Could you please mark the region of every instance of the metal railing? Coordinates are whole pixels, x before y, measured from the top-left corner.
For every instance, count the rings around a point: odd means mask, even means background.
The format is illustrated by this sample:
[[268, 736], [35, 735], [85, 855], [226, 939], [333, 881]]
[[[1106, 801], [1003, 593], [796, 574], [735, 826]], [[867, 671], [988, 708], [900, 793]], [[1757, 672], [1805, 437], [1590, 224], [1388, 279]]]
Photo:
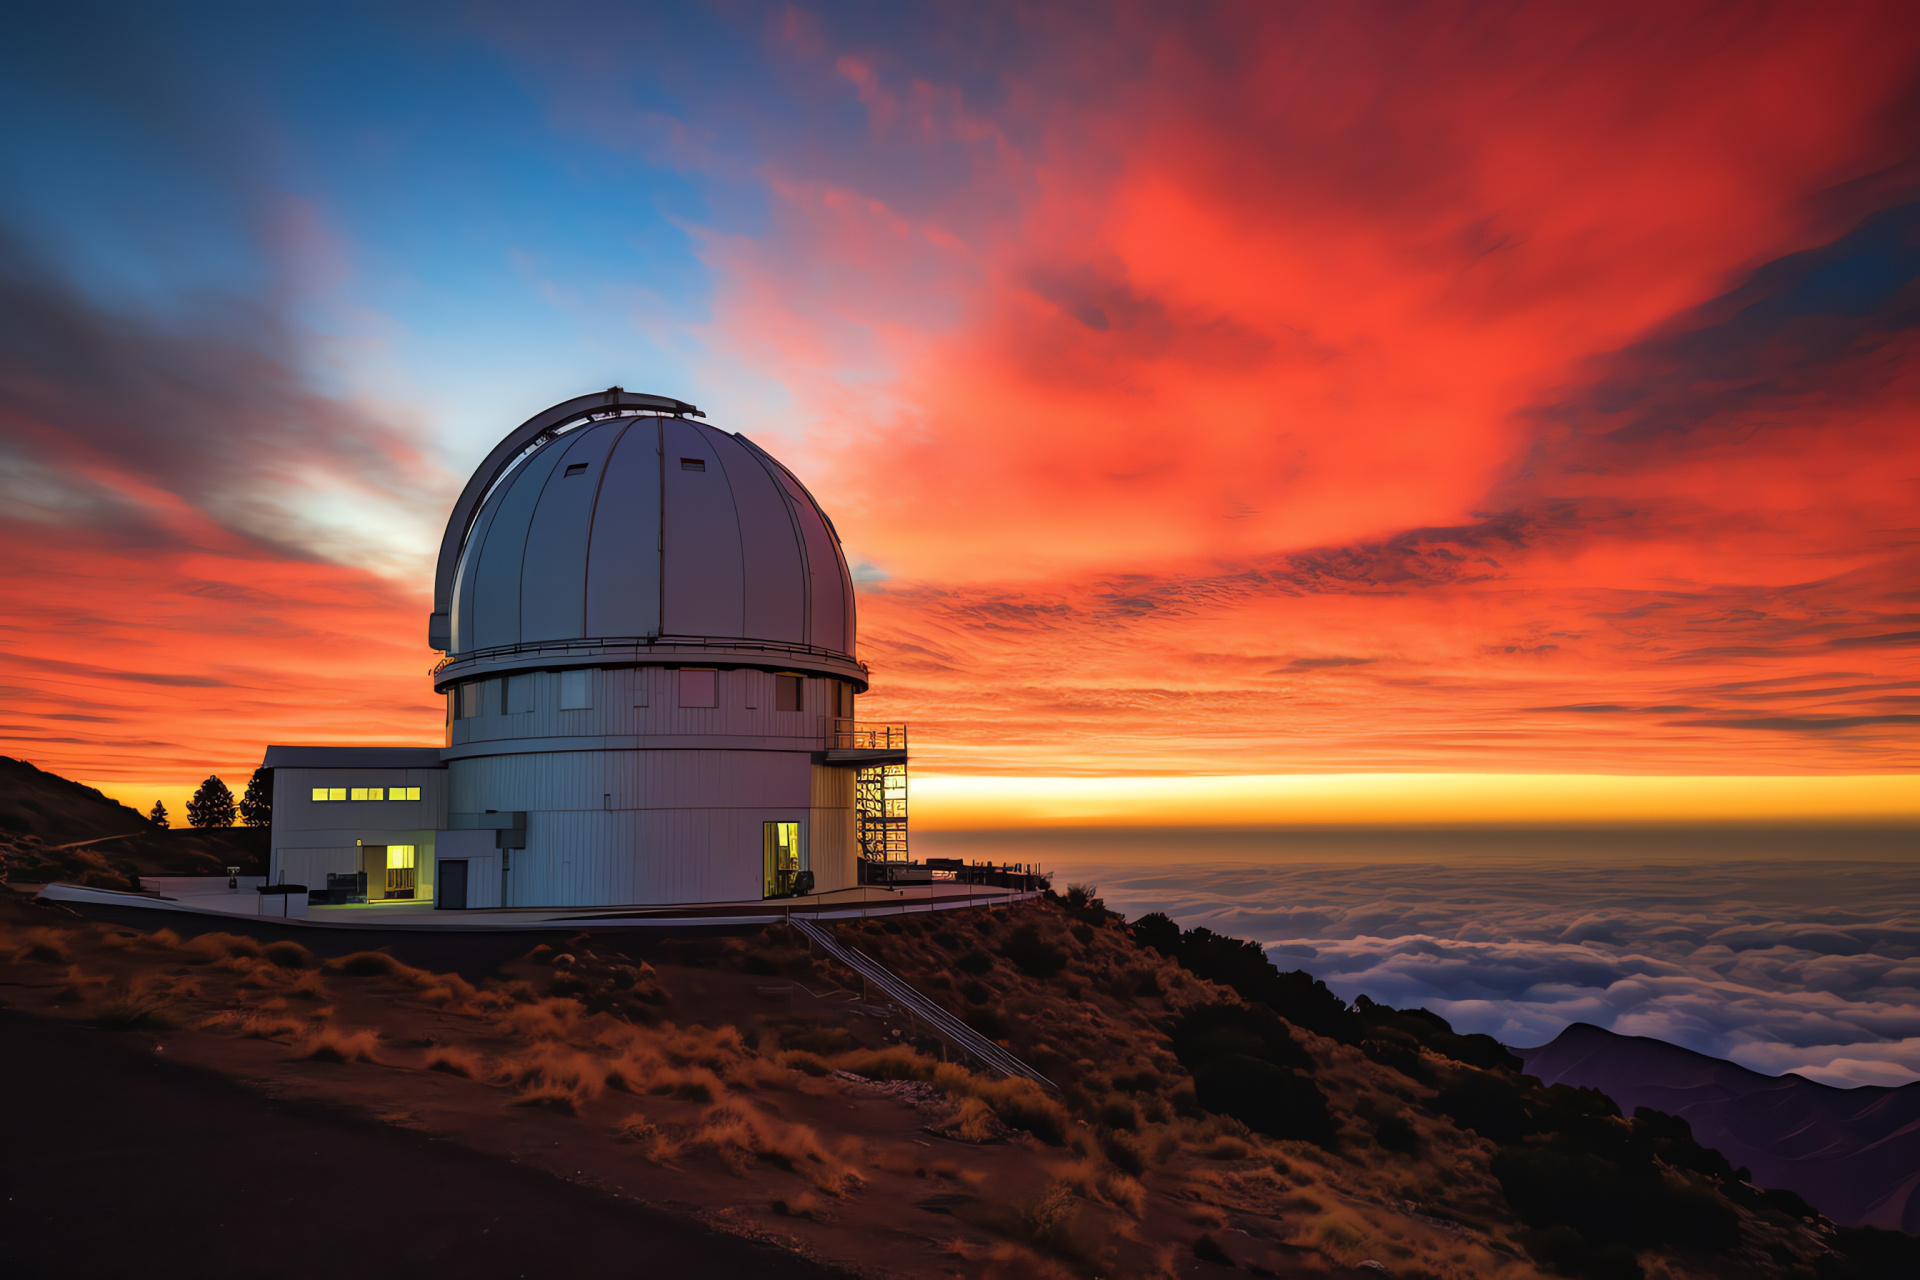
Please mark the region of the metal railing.
[[791, 925], [840, 964], [860, 975], [874, 988], [949, 1045], [1002, 1075], [1029, 1079], [1056, 1093], [1059, 1088], [1044, 1075], [919, 993], [897, 975], [856, 948], [842, 945], [825, 926], [797, 917], [790, 920]]
[[857, 722], [851, 719], [839, 718], [832, 721], [830, 744], [833, 749], [907, 750], [907, 725], [903, 723], [887, 723]]

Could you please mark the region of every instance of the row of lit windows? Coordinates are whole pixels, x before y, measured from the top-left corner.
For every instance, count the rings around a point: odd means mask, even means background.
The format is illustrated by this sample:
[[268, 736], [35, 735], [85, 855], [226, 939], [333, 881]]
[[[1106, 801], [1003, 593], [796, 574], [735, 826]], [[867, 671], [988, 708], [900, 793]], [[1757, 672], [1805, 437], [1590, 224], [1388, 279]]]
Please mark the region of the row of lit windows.
[[[500, 679], [462, 683], [451, 694], [454, 719], [470, 719], [492, 711], [510, 715], [535, 710], [535, 674], [527, 673]], [[717, 708], [717, 671], [709, 668], [682, 668], [677, 671], [676, 704], [683, 709]], [[591, 670], [576, 669], [559, 672], [560, 710], [588, 709], [592, 706]], [[773, 710], [798, 713], [804, 710], [805, 677], [792, 672], [773, 675]], [[852, 717], [852, 687], [835, 680], [828, 691], [836, 716]], [[646, 681], [638, 680], [633, 689], [635, 706], [647, 706]], [[747, 707], [754, 707], [753, 691], [749, 688]]]
[[311, 797], [314, 802], [339, 801], [417, 801], [421, 799], [421, 788], [417, 786], [407, 787], [353, 787], [312, 787]]

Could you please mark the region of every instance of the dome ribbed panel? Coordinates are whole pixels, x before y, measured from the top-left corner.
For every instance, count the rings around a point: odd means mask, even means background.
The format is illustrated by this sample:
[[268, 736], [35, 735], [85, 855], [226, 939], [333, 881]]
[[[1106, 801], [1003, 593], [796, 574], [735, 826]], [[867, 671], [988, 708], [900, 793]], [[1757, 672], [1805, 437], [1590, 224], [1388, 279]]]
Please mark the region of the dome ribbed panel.
[[462, 552], [456, 572], [452, 605], [452, 652], [459, 652], [474, 648], [474, 605], [476, 594], [476, 575], [480, 554], [498, 507], [497, 503], [484, 506], [476, 518], [473, 530]]
[[[672, 419], [664, 421], [664, 550], [662, 570], [663, 632], [672, 635], [741, 638], [744, 632], [744, 577], [740, 529], [731, 488], [717, 453], [702, 430], [687, 421]], [[701, 470], [688, 467], [691, 460], [705, 464]]]
[[523, 642], [582, 638], [584, 634], [588, 548], [595, 493], [600, 484], [608, 450], [619, 431], [619, 423], [602, 423], [580, 429], [547, 446], [561, 455], [548, 477], [530, 522], [522, 571], [520, 637]]
[[660, 420], [650, 418], [629, 422], [608, 457], [593, 514], [586, 575], [586, 634], [591, 637], [643, 637], [660, 635]]
[[837, 549], [837, 542], [825, 520], [803, 488], [782, 469], [778, 478], [791, 497], [805, 545], [809, 604], [809, 644], [846, 653], [850, 601], [844, 586], [845, 574]]
[[733, 493], [744, 550], [744, 634], [750, 638], [796, 643], [805, 642], [806, 581], [794, 515], [782, 490], [759, 457], [730, 435], [708, 430], [707, 437], [724, 465]]
[[499, 503], [482, 548], [475, 573], [474, 646], [481, 648], [520, 643], [522, 570], [529, 527], [543, 489], [564, 450], [550, 445], [526, 460], [498, 489], [489, 504]]

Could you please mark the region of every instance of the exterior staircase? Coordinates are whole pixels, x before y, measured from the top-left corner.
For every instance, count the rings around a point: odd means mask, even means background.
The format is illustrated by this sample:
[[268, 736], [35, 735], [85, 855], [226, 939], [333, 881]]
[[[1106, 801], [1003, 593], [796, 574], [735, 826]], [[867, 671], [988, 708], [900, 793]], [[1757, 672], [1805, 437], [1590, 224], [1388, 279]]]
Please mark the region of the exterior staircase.
[[863, 977], [869, 985], [951, 1047], [1001, 1075], [1029, 1079], [1054, 1092], [1060, 1091], [1054, 1082], [1004, 1048], [947, 1012], [878, 962], [856, 948], [841, 944], [828, 929], [815, 922], [795, 917], [789, 923], [832, 959]]

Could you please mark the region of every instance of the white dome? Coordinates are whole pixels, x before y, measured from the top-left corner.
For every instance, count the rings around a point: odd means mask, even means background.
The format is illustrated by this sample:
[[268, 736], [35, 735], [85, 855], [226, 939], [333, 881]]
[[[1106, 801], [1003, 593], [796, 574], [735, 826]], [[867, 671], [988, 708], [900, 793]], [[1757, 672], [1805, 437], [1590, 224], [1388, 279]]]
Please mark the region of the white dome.
[[473, 477], [451, 517], [441, 551], [430, 643], [449, 654], [436, 682], [444, 687], [462, 674], [535, 666], [598, 665], [610, 661], [742, 665], [808, 670], [867, 684], [855, 657], [856, 602], [834, 526], [795, 476], [752, 442], [688, 418], [699, 410], [678, 401], [614, 390], [556, 405], [503, 440]]

